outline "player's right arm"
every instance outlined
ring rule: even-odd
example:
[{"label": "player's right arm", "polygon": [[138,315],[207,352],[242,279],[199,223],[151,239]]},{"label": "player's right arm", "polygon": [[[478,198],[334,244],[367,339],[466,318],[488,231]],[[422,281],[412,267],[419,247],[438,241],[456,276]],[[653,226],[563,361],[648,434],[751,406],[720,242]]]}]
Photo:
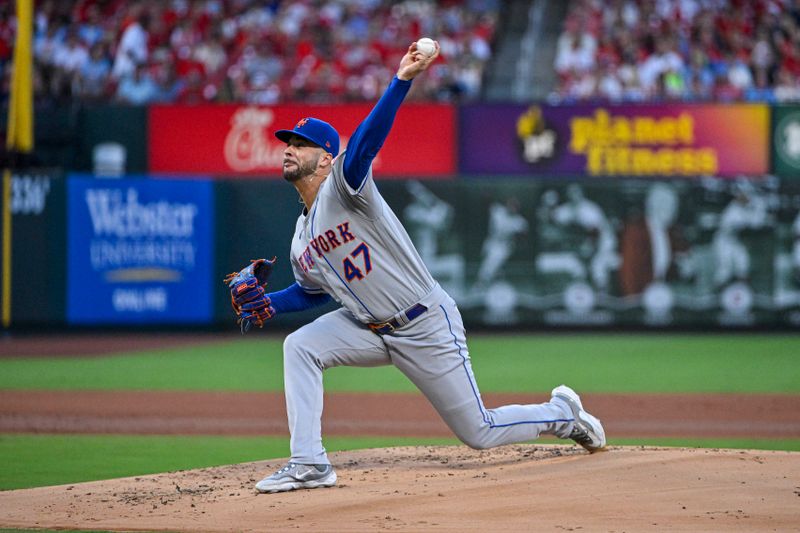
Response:
[{"label": "player's right arm", "polygon": [[401,61],[397,74],[365,120],[360,124],[349,140],[343,163],[343,173],[346,181],[353,190],[360,191],[368,175],[370,166],[390,132],[395,116],[411,85],[411,81],[431,64],[439,54],[438,42],[434,54],[428,57],[416,51],[416,43],[412,43]]}]

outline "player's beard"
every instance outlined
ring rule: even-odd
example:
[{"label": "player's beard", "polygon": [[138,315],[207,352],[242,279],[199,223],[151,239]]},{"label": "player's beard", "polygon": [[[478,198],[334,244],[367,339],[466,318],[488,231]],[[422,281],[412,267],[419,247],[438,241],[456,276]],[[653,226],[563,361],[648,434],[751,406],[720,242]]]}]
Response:
[{"label": "player's beard", "polygon": [[318,154],[315,159],[306,162],[298,161],[297,165],[293,170],[289,170],[284,167],[283,172],[283,176],[286,181],[293,183],[301,179],[314,174],[318,165],[321,154]]}]

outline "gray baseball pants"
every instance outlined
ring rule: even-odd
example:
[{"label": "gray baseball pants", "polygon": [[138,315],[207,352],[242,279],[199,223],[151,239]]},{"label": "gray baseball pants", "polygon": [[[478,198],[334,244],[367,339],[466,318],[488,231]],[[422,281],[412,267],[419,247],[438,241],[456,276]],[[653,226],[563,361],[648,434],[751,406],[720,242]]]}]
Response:
[{"label": "gray baseball pants", "polygon": [[563,438],[569,435],[574,422],[569,407],[556,397],[543,404],[511,405],[490,409],[484,406],[472,370],[461,316],[454,301],[438,286],[421,302],[429,310],[410,323],[389,335],[378,335],[354,318],[344,307],[326,314],[289,335],[284,342],[284,373],[286,402],[291,441],[292,461],[305,464],[329,464],[322,442],[321,419],[323,408],[323,370],[341,365],[365,367],[393,364],[417,386],[460,440],[472,448],[481,449],[537,439],[540,434],[552,434]]}]

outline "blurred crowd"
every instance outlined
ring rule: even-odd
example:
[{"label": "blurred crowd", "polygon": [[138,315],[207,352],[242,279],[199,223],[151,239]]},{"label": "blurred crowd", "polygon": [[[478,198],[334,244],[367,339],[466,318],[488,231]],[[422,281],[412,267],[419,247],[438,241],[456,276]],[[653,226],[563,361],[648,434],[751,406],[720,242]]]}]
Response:
[{"label": "blurred crowd", "polygon": [[552,99],[559,102],[593,101],[630,102],[676,100],[683,101],[743,101],[776,102],[800,101],[800,0],[572,0],[559,41],[555,61],[558,83]]},{"label": "blurred crowd", "polygon": [[[371,100],[379,96],[396,71],[399,61],[411,41],[426,35],[439,40],[443,55],[415,85],[409,97],[428,101],[473,99],[479,95],[484,67],[490,56],[500,0],[404,1],[370,0],[48,0],[35,2],[34,39],[34,90],[37,101],[113,101],[132,104],[165,103],[243,102],[261,104],[297,101],[327,103]],[[0,62],[3,84],[1,94],[7,98],[15,31],[14,2],[0,2]]]}]

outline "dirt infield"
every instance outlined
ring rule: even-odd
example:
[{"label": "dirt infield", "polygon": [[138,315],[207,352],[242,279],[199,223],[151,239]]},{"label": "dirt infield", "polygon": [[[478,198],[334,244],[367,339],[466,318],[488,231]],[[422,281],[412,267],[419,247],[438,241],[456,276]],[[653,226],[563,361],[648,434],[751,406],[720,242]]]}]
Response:
[{"label": "dirt infield", "polygon": [[[201,532],[256,531],[555,531],[795,531],[800,520],[798,509],[800,453],[762,451],[612,447],[608,452],[590,455],[577,446],[518,445],[478,452],[462,446],[398,448],[331,453],[340,480],[336,488],[272,495],[257,495],[252,485],[284,464],[284,459],[79,484],[0,492],[0,527]],[[287,435],[285,405],[282,393],[114,391],[0,391],[0,432],[249,435]],[[604,422],[610,438],[639,437],[800,438],[800,395],[583,394],[581,399]],[[421,394],[336,394],[325,395],[324,431],[326,435],[453,436]],[[122,351],[226,341],[216,335],[107,335],[87,340],[80,336],[0,339],[0,356],[54,355],[54,341],[59,355],[99,355]],[[547,401],[547,393],[530,394],[484,394],[486,406]]]},{"label": "dirt infield", "polygon": [[[253,483],[283,465],[284,459],[148,476],[0,493],[0,527],[22,527],[106,530],[207,531],[536,531],[545,530],[596,531],[794,531],[800,518],[797,508],[800,485],[792,472],[800,472],[800,453],[751,451],[614,447],[608,452],[589,456],[580,447],[519,445],[479,452],[462,446],[402,448],[331,453],[340,480],[337,488],[276,495],[257,495]],[[78,392],[0,391],[0,432],[287,435],[285,411],[282,394],[169,392]],[[611,438],[654,436],[797,438],[800,434],[797,396],[673,395],[587,395],[583,398],[604,421]],[[328,394],[324,422],[325,434],[452,436],[420,394]],[[486,405],[543,400],[541,395],[486,395]]]},{"label": "dirt infield", "polygon": [[800,489],[794,472],[800,471],[800,454],[788,452],[638,448],[617,448],[590,456],[576,447],[517,445],[480,452],[461,447],[400,448],[332,453],[340,481],[336,488],[259,496],[252,488],[255,481],[281,466],[281,461],[259,462],[122,479],[0,493],[0,527],[25,527],[105,530],[210,531],[531,531],[554,530],[583,531],[796,531],[798,520],[797,502]]},{"label": "dirt infield", "polygon": [[184,333],[162,333],[158,332],[138,333],[117,333],[99,332],[90,334],[84,333],[42,335],[33,333],[0,335],[0,357],[47,357],[100,356],[137,351],[154,350],[201,345],[216,342],[230,342],[233,334],[204,333],[200,332]]},{"label": "dirt infield", "polygon": [[[287,425],[283,393],[47,391],[0,391],[0,432],[51,433],[192,434],[227,435],[287,435]],[[668,395],[582,394],[583,401],[605,423],[608,434],[615,438],[630,437],[685,437],[800,438],[800,396],[780,395]],[[326,394],[323,423],[325,435],[382,435],[448,437],[453,435],[421,394],[349,394]],[[485,394],[486,406],[547,401],[547,394]]]}]

